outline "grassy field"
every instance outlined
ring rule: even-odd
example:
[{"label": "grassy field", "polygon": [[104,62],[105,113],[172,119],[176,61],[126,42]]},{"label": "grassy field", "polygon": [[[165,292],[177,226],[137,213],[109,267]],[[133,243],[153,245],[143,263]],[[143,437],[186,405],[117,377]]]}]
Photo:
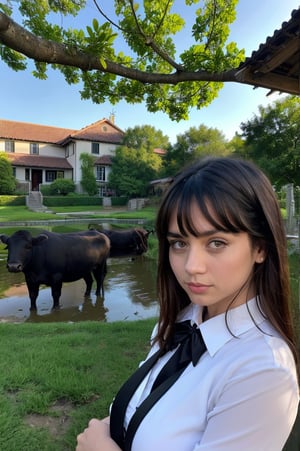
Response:
[{"label": "grassy field", "polygon": [[79,217],[86,218],[108,217],[122,219],[130,219],[134,218],[139,219],[154,220],[156,211],[155,208],[151,208],[151,207],[140,210],[129,211],[125,208],[105,209],[101,207],[81,206],[83,207],[61,207],[51,208],[52,213],[47,213],[33,212],[27,209],[27,207],[23,206],[12,207],[0,206],[0,222],[4,223],[10,221],[27,221],[46,220],[50,220],[77,218]]},{"label": "grassy field", "polygon": [[90,418],[107,416],[109,406],[117,390],[147,353],[150,334],[154,325],[155,320],[144,320],[135,322],[106,324],[94,322],[55,324],[0,324],[0,348],[1,352],[0,369],[0,400],[1,404],[0,423],[0,449],[4,451],[66,451],[75,449],[76,437],[86,426]]}]

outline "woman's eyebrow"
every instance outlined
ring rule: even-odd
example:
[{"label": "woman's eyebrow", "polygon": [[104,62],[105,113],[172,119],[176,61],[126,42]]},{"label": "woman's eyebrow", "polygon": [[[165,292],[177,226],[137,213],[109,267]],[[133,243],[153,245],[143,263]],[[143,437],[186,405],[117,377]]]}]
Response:
[{"label": "woman's eyebrow", "polygon": [[[209,230],[197,233],[197,236],[200,237],[204,237],[213,235],[217,233],[227,233],[223,231],[216,229],[211,229]],[[167,231],[167,238],[177,238],[182,237],[182,234],[178,232]]]}]

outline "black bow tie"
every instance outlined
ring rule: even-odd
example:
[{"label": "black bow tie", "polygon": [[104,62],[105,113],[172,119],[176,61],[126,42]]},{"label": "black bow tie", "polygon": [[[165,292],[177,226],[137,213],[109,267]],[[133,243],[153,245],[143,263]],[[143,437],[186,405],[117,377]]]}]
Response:
[{"label": "black bow tie", "polygon": [[206,348],[202,335],[199,329],[196,324],[191,325],[190,320],[186,320],[175,324],[173,336],[171,340],[170,349],[174,349],[176,347],[180,344],[181,350],[180,363],[185,364],[192,362],[194,367],[197,364],[202,354],[205,352]]},{"label": "black bow tie", "polygon": [[178,347],[173,356],[169,359],[156,378],[152,387],[152,391],[167,379],[178,372],[182,372],[188,365],[191,361],[195,367],[204,351],[205,353],[206,347],[202,335],[196,324],[191,325],[190,319],[176,324],[175,323],[173,336],[171,337],[169,349],[173,349]]}]

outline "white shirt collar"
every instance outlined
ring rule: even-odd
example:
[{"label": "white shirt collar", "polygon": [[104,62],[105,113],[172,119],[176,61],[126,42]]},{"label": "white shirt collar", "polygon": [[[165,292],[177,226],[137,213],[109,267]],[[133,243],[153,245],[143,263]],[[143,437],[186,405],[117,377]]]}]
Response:
[{"label": "white shirt collar", "polygon": [[199,324],[199,320],[202,316],[203,307],[193,304],[191,304],[179,314],[178,321],[182,321],[190,319],[192,323],[197,323],[201,331],[202,335],[207,347],[208,352],[212,356],[224,345],[235,336],[237,337],[242,334],[262,323],[265,319],[260,310],[257,304],[257,299],[253,298],[246,303],[231,309],[227,312],[216,316]]}]

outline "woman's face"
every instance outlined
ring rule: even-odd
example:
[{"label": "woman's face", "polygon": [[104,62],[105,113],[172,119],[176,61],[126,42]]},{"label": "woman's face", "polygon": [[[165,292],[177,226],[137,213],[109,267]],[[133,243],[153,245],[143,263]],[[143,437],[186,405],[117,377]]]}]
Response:
[{"label": "woman's face", "polygon": [[183,236],[179,230],[176,217],[177,213],[175,210],[171,218],[168,231],[169,251],[169,259],[171,267],[178,282],[189,297],[192,303],[207,307],[209,318],[225,312],[228,307],[232,308],[244,303],[255,295],[254,288],[250,282],[253,269],[255,263],[262,263],[265,256],[264,250],[257,248],[253,248],[248,234],[244,232],[235,234],[219,231],[207,221],[196,204],[192,210],[191,222],[197,227],[198,236],[191,235]]}]

